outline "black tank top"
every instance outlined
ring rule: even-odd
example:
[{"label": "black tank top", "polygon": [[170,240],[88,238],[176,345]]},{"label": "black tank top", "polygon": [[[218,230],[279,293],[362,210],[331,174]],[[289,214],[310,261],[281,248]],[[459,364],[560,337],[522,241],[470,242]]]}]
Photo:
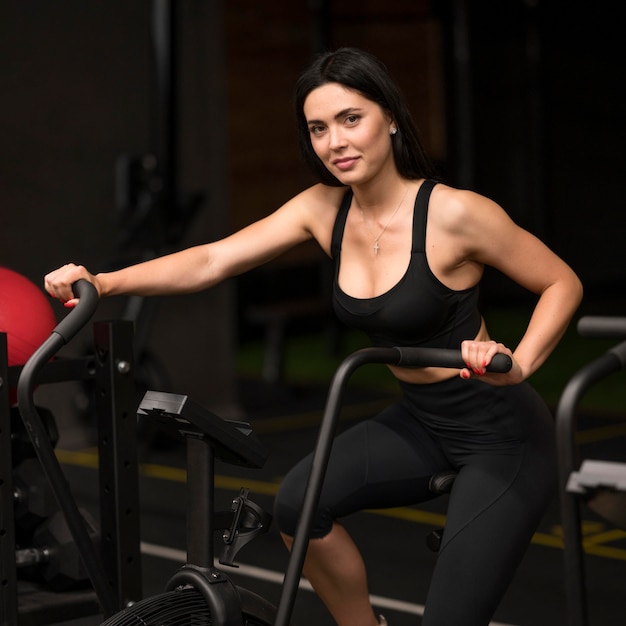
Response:
[{"label": "black tank top", "polygon": [[375,346],[411,346],[449,348],[458,348],[462,340],[475,338],[480,328],[481,317],[478,307],[478,286],[459,291],[452,290],[441,283],[430,270],[425,253],[426,226],[429,200],[435,181],[425,180],[419,190],[415,201],[413,219],[412,251],[407,271],[397,284],[385,293],[373,298],[361,299],[352,297],[342,291],[338,282],[342,238],[353,192],[346,193],[339,209],[333,230],[331,249],[334,266],[333,305],[338,318],[347,325],[365,332]]}]

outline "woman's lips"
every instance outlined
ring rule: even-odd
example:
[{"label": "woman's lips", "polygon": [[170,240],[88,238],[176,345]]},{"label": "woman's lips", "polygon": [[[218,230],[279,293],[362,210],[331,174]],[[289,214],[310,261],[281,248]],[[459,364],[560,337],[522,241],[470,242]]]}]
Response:
[{"label": "woman's lips", "polygon": [[339,169],[343,171],[349,170],[358,160],[358,157],[348,157],[339,159],[333,161],[333,165]]}]

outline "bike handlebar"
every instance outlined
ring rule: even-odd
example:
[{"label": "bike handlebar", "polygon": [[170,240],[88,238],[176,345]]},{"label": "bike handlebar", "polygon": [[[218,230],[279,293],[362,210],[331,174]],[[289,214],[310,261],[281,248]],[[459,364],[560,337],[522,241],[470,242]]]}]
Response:
[{"label": "bike handlebar", "polygon": [[85,326],[97,308],[98,302],[98,293],[94,286],[86,280],[82,279],[73,284],[73,291],[80,299],[76,307],[57,324],[48,337],[31,356],[23,367],[18,380],[17,389],[18,404],[21,412],[35,408],[33,395],[36,376],[46,363]]},{"label": "bike handlebar", "polygon": [[603,339],[626,339],[626,316],[585,316],[578,321],[577,328],[579,334],[584,337]]},{"label": "bike handlebar", "polygon": [[23,367],[18,380],[17,389],[18,404],[21,412],[34,408],[34,401],[33,394],[37,375],[44,365],[86,325],[96,310],[98,303],[98,294],[96,288],[86,280],[82,279],[73,284],[73,292],[79,297],[79,301],[75,308],[56,325],[49,336],[31,356]]},{"label": "bike handlebar", "polygon": [[73,286],[72,291],[79,300],[71,315],[67,315],[55,328],[53,331],[64,338],[66,344],[83,328],[97,309],[99,298],[98,293],[94,285],[86,280],[80,278]]},{"label": "bike handlebar", "polygon": [[37,376],[42,369],[57,353],[66,344],[88,323],[96,309],[99,297],[96,288],[86,280],[82,279],[73,284],[73,292],[79,299],[78,304],[55,326],[50,335],[31,356],[23,367],[18,380],[17,389],[18,408],[38,458],[47,475],[54,494],[65,517],[73,539],[78,548],[105,616],[112,616],[117,610],[116,601],[79,509],[68,484],[35,404],[34,397]]},{"label": "bike handlebar", "polygon": [[[460,351],[448,349],[426,348],[396,347],[394,348],[399,354],[399,360],[394,364],[409,367],[444,367],[456,369],[461,369],[467,367],[461,356]],[[488,372],[503,373],[509,372],[512,366],[512,361],[509,355],[502,353],[497,353],[486,368]]]}]

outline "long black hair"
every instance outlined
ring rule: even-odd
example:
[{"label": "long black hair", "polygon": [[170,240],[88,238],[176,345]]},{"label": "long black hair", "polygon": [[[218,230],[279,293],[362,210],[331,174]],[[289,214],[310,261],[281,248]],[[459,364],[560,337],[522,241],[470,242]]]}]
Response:
[{"label": "long black hair", "polygon": [[354,48],[342,47],[333,52],[327,52],[316,57],[312,63],[300,76],[296,83],[294,101],[297,123],[297,135],[299,147],[304,160],[321,182],[334,186],[344,186],[337,178],[332,175],[315,153],[311,143],[309,130],[304,113],[304,102],[311,91],[327,83],[335,82],[355,91],[377,104],[392,117],[397,127],[397,133],[392,136],[392,146],[396,166],[400,174],[407,179],[438,178],[435,169],[421,143],[416,125],[402,96],[400,89],[390,75],[386,67],[379,59],[364,51]]}]

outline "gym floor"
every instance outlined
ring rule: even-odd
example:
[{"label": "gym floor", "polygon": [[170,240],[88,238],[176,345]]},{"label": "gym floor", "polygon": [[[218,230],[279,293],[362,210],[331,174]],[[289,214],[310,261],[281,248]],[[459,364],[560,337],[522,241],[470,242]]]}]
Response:
[{"label": "gym floor", "polygon": [[[379,512],[362,512],[344,522],[364,553],[375,607],[394,626],[418,625],[435,556],[425,545],[425,536],[444,519],[446,502],[444,497],[424,507],[411,507]],[[244,404],[255,432],[269,450],[269,458],[263,470],[251,470],[217,462],[217,508],[228,509],[231,498],[244,486],[250,487],[250,499],[271,512],[274,493],[284,473],[313,446],[325,398],[325,390],[300,388],[272,390],[258,382],[244,381],[241,386]],[[185,560],[184,447],[168,440],[166,445],[142,446],[140,487],[142,526],[144,587],[146,595],[162,591],[169,577]],[[521,566],[495,617],[493,624],[523,626],[552,626],[565,624],[565,602],[558,502],[554,499]],[[626,613],[624,582],[626,574],[626,533],[615,531],[585,510],[588,549],[586,557],[591,626],[623,626]],[[234,580],[277,603],[288,556],[274,527],[269,532],[246,546],[237,557],[241,567],[228,572]],[[95,507],[96,473],[84,460],[94,453],[88,446],[61,452],[65,470],[79,502],[86,507]],[[383,393],[360,390],[347,394],[340,425],[342,429],[354,420],[367,418],[391,398]],[[306,586],[299,591],[293,616],[293,624],[305,626],[329,626],[334,623],[315,595]],[[619,439],[596,437],[590,447],[591,455],[601,446],[600,458],[609,458],[620,445]],[[594,432],[624,432],[624,422],[610,416],[606,421],[593,422]],[[89,626],[101,622],[98,616],[68,622],[73,626]]]}]

